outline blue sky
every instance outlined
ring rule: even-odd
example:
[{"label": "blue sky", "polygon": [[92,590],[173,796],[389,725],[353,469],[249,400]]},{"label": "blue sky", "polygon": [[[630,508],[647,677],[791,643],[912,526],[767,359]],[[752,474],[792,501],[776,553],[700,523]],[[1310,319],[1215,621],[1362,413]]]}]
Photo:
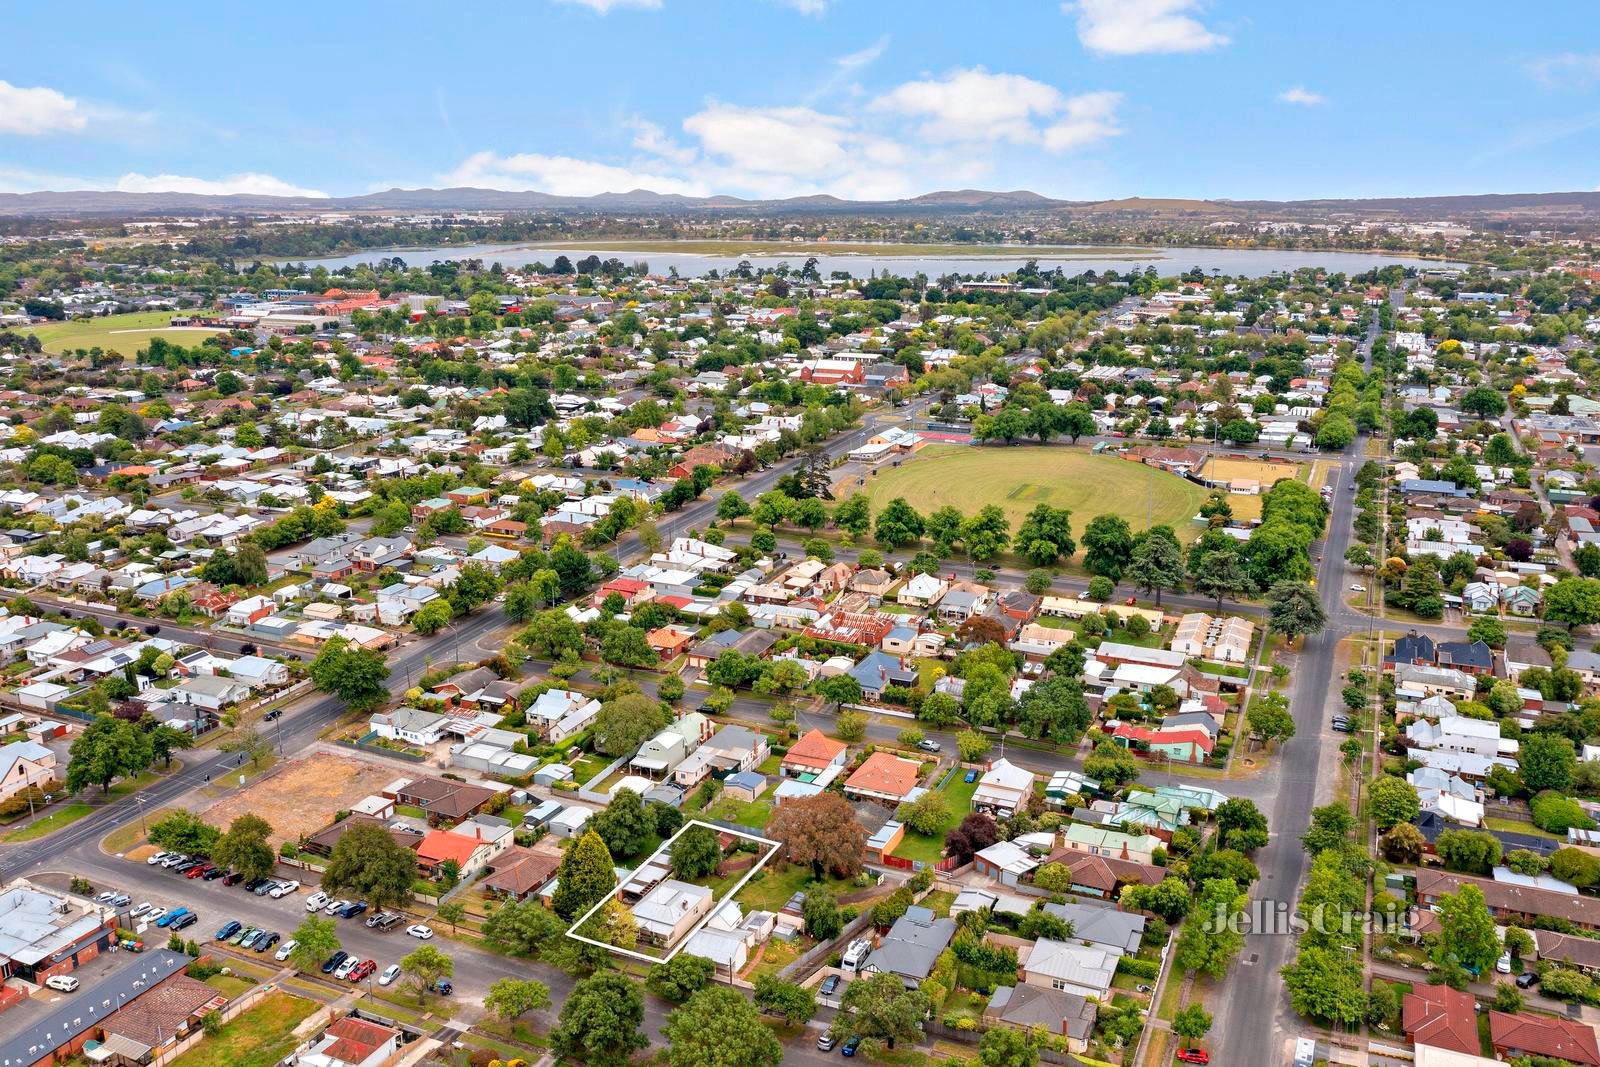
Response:
[{"label": "blue sky", "polygon": [[1295,198],[1593,189],[1600,187],[1600,23],[1592,0],[1509,6],[1500,2],[1311,4],[1222,0],[532,0],[511,4],[350,3],[298,8],[172,1],[150,6],[80,0],[70,5],[12,5],[0,65],[0,191],[85,188],[355,194],[390,187],[465,185],[584,194],[627,189],[766,197],[828,193],[849,198],[896,197],[949,188],[1027,189],[1065,198],[1174,197]]}]

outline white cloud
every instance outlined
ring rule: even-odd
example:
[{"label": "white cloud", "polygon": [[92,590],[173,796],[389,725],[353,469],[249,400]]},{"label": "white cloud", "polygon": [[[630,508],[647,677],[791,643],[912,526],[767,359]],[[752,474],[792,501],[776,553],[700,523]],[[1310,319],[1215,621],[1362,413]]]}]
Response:
[{"label": "white cloud", "polygon": [[696,158],[695,151],[679,144],[666,134],[659,125],[641,118],[627,119],[624,124],[634,129],[635,133],[632,142],[634,147],[650,155],[681,165],[690,165]]},{"label": "white cloud", "polygon": [[1106,91],[1082,94],[1067,100],[1065,117],[1043,130],[1044,147],[1053,152],[1074,151],[1100,142],[1123,132],[1116,120],[1116,110],[1122,99],[1122,93]]},{"label": "white cloud", "polygon": [[872,64],[884,54],[890,42],[890,35],[885,34],[872,44],[864,48],[840,57],[834,61],[836,69],[847,72],[852,72]]},{"label": "white cloud", "polygon": [[1229,38],[1210,29],[1192,15],[1201,6],[1198,0],[1079,0],[1062,4],[1063,12],[1077,14],[1077,31],[1081,43],[1092,51],[1114,55],[1203,51],[1229,43]]},{"label": "white cloud", "polygon": [[1054,152],[1085,147],[1121,132],[1114,115],[1122,94],[1111,92],[1098,92],[1069,97],[1053,86],[1020,75],[991,73],[981,68],[954,71],[942,79],[905,82],[871,104],[872,110],[922,119],[919,135],[940,142],[1009,142],[1014,144],[1041,145]]},{"label": "white cloud", "polygon": [[150,176],[129,172],[117,179],[114,186],[117,191],[133,193],[172,192],[211,195],[236,195],[240,194],[322,198],[328,194],[317,190],[296,186],[271,175],[252,172],[239,173],[214,179],[168,174]]},{"label": "white cloud", "polygon": [[791,8],[801,14],[806,16],[819,17],[827,13],[830,6],[831,0],[777,0],[784,6]]},{"label": "white cloud", "polygon": [[1326,98],[1321,94],[1299,86],[1295,86],[1280,93],[1278,99],[1285,103],[1314,107],[1326,103]]},{"label": "white cloud", "polygon": [[569,157],[527,153],[500,156],[485,150],[471,155],[449,174],[441,176],[439,180],[447,185],[518,191],[534,190],[564,196],[585,196],[608,192],[625,192],[641,188],[667,194],[706,195],[708,189],[697,181]]},{"label": "white cloud", "polygon": [[604,16],[614,9],[629,8],[654,10],[662,7],[662,0],[557,0],[557,2],[584,7]]},{"label": "white cloud", "polygon": [[1600,80],[1600,52],[1583,54],[1570,52],[1534,60],[1526,65],[1526,71],[1545,88],[1560,89],[1584,88]]},{"label": "white cloud", "polygon": [[21,87],[0,79],[0,134],[39,135],[82,131],[87,124],[87,118],[80,109],[77,101],[54,89],[43,87]]}]

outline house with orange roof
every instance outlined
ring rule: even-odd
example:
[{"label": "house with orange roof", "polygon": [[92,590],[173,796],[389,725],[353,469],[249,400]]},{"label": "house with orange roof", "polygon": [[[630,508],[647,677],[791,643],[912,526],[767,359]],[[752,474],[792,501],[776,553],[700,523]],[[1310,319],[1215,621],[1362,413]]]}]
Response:
[{"label": "house with orange roof", "polygon": [[1474,996],[1443,985],[1419,985],[1403,999],[1403,1031],[1412,1044],[1423,1044],[1475,1055],[1480,1051]]},{"label": "house with orange roof", "polygon": [[921,762],[881,751],[871,754],[846,781],[844,789],[846,796],[862,799],[869,799],[896,805],[906,800],[917,787],[921,777]]},{"label": "house with orange roof", "polygon": [[847,758],[848,746],[843,742],[828,737],[815,727],[789,747],[780,765],[780,772],[784,777],[799,778],[807,775],[814,776],[822,774],[830,767],[843,767]]},{"label": "house with orange roof", "polygon": [[1600,1046],[1593,1026],[1562,1017],[1492,1011],[1489,1017],[1490,1040],[1495,1054],[1506,1059],[1525,1056],[1551,1057],[1584,1067],[1600,1067]]}]

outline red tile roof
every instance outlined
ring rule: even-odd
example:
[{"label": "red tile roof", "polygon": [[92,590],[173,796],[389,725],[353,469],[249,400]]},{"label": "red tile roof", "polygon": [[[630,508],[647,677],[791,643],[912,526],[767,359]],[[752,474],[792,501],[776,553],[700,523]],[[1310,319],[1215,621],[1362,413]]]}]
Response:
[{"label": "red tile roof", "polygon": [[1472,995],[1443,985],[1420,985],[1403,998],[1403,1031],[1413,1043],[1425,1044],[1478,1056],[1480,1049],[1477,1031],[1475,1002]]},{"label": "red tile roof", "polygon": [[1498,1050],[1560,1058],[1585,1067],[1600,1067],[1600,1049],[1593,1026],[1562,1018],[1491,1011],[1489,1019],[1492,1045]]}]

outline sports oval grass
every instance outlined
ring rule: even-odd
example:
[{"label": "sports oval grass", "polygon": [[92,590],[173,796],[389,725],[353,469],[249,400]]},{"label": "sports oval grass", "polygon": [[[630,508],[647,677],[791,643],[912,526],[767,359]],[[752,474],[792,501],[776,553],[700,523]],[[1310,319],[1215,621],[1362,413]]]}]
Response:
[{"label": "sports oval grass", "polygon": [[1041,503],[1071,511],[1075,536],[1098,514],[1113,513],[1124,517],[1136,532],[1152,524],[1170,524],[1184,541],[1193,537],[1193,519],[1207,495],[1201,485],[1138,463],[1067,446],[988,446],[929,444],[896,467],[885,464],[860,487],[853,480],[835,490],[841,498],[858,489],[868,494],[875,514],[893,498],[902,497],[924,515],[949,504],[969,516],[988,504],[997,504],[1006,512],[1013,534],[1029,511]]}]

